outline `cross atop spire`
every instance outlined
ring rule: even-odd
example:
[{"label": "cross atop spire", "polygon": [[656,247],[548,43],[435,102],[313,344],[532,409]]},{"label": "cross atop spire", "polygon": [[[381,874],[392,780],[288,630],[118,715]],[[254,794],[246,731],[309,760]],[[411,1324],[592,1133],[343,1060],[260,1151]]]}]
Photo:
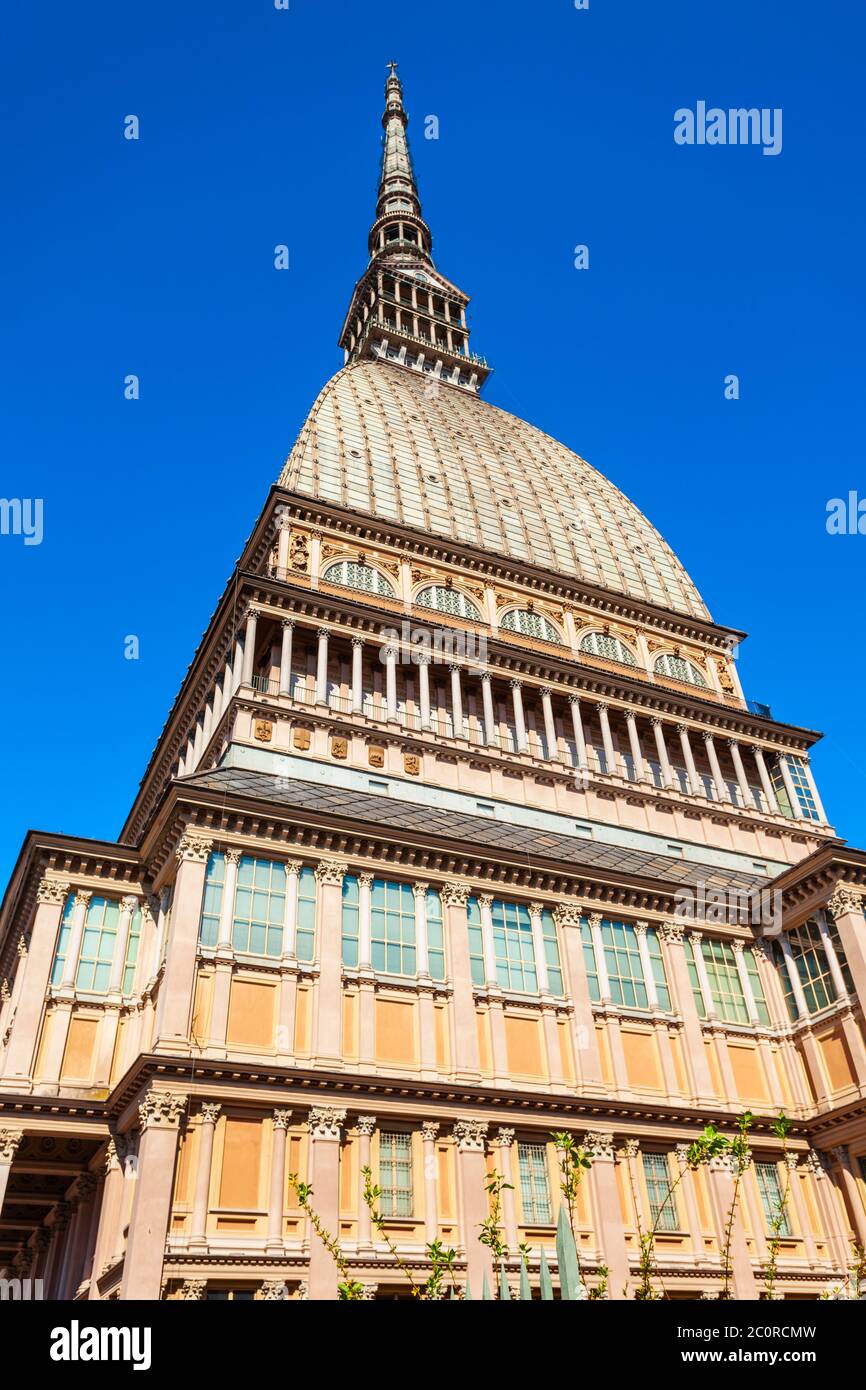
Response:
[{"label": "cross atop spire", "polygon": [[485,361],[469,352],[465,311],[469,297],[438,272],[432,258],[432,234],[423,216],[406,134],[408,123],[396,61],[389,62],[382,122],[384,133],[376,215],[368,237],[369,265],[356,285],[340,338],[347,362],[362,357],[391,361],[476,392],[490,370]]}]

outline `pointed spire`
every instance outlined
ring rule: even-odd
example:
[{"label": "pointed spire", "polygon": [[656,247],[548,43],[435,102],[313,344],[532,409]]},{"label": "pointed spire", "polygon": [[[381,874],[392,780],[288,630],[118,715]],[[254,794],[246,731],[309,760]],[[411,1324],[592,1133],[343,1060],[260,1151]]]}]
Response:
[{"label": "pointed spire", "polygon": [[368,238],[369,262],[354,290],[339,340],[347,362],[365,358],[393,363],[476,394],[491,370],[485,360],[470,351],[466,308],[470,298],[437,270],[432,257],[432,236],[422,213],[406,132],[408,123],[396,62],[388,63],[383,120],[384,135],[376,213]]}]

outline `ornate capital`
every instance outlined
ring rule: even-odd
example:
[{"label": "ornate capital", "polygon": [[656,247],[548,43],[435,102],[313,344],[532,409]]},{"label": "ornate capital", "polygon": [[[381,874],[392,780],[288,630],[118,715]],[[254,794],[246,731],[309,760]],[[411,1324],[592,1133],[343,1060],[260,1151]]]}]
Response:
[{"label": "ornate capital", "polygon": [[478,1151],[483,1153],[485,1149],[485,1144],[488,1128],[488,1123],[477,1119],[461,1119],[454,1123],[453,1134],[460,1152]]},{"label": "ornate capital", "polygon": [[24,1137],[23,1132],[9,1129],[0,1129],[0,1162],[11,1164]]},{"label": "ornate capital", "polygon": [[516,678],[511,678],[509,681],[510,688],[513,690],[521,690],[523,685],[523,680]]},{"label": "ornate capital", "polygon": [[420,1128],[421,1136],[423,1141],[430,1142],[435,1141],[438,1137],[440,1129],[440,1123],[435,1121],[422,1121]]},{"label": "ornate capital", "polygon": [[690,1146],[686,1143],[678,1143],[675,1147],[675,1154],[677,1163],[681,1169],[686,1167],[688,1162],[688,1154]]},{"label": "ornate capital", "polygon": [[323,859],[316,865],[315,874],[318,884],[341,886],[344,877],[348,871],[348,865],[342,861]]},{"label": "ornate capital", "polygon": [[448,882],[443,885],[441,892],[442,901],[447,906],[461,906],[465,907],[470,894],[469,889],[466,885],[456,882]]},{"label": "ornate capital", "polygon": [[26,956],[28,952],[28,944],[27,939],[22,932],[17,944],[16,951],[19,958],[22,958]]},{"label": "ornate capital", "polygon": [[287,1130],[291,1120],[292,1110],[280,1108],[273,1111],[272,1118],[273,1130]]},{"label": "ornate capital", "polygon": [[55,879],[44,874],[37,887],[36,898],[38,904],[64,905],[70,889],[70,884],[68,880]]},{"label": "ornate capital", "polygon": [[75,906],[87,909],[93,895],[91,890],[77,890],[75,894]]},{"label": "ornate capital", "polygon": [[825,1156],[821,1151],[814,1149],[810,1149],[804,1160],[804,1168],[818,1178],[826,1177],[827,1167]]},{"label": "ornate capital", "polygon": [[513,1146],[515,1135],[515,1129],[511,1127],[499,1127],[497,1131],[496,1137],[493,1141],[496,1146],[504,1148]]},{"label": "ornate capital", "polygon": [[38,1229],[33,1238],[33,1246],[36,1253],[45,1254],[52,1244],[52,1233],[44,1226]]},{"label": "ornate capital", "polygon": [[613,1134],[602,1132],[588,1132],[585,1137],[584,1145],[589,1151],[594,1160],[603,1159],[615,1161],[614,1140]]},{"label": "ornate capital", "polygon": [[415,898],[425,898],[429,889],[429,882],[418,881],[412,884],[412,891]]},{"label": "ornate capital", "polygon": [[124,896],[121,900],[121,908],[131,914],[135,912],[140,903],[140,899],[135,895],[130,894]]},{"label": "ornate capital", "polygon": [[580,695],[576,693],[572,693],[568,695],[568,702],[572,705],[579,706],[580,700]]},{"label": "ornate capital", "polygon": [[324,639],[327,643],[330,635],[330,630],[326,627],[321,627],[317,629],[317,638],[320,640]]},{"label": "ornate capital", "polygon": [[638,937],[645,937],[648,931],[649,923],[644,920],[638,920],[633,923],[633,930]]},{"label": "ornate capital", "polygon": [[847,1145],[841,1145],[829,1149],[835,1163],[845,1170],[850,1170],[851,1166],[850,1156]]},{"label": "ornate capital", "polygon": [[364,1283],[359,1296],[361,1301],[375,1301],[378,1288],[378,1283]]},{"label": "ornate capital", "polygon": [[792,1172],[796,1172],[798,1168],[800,1154],[789,1152],[784,1155],[784,1160],[787,1168]]},{"label": "ornate capital", "polygon": [[742,957],[745,949],[745,942],[740,939],[733,939],[730,943],[732,950],[736,957]]},{"label": "ornate capital", "polygon": [[223,1107],[220,1103],[212,1103],[206,1102],[201,1105],[200,1114],[202,1123],[215,1124]]},{"label": "ornate capital", "polygon": [[567,927],[579,927],[581,923],[582,912],[578,904],[560,903],[554,907],[553,914],[556,926],[560,928]]},{"label": "ornate capital", "polygon": [[330,1106],[317,1106],[310,1109],[308,1122],[311,1138],[318,1140],[339,1140],[341,1128],[345,1122],[346,1116],[346,1110]]},{"label": "ornate capital", "polygon": [[188,1101],[188,1096],[183,1093],[150,1090],[139,1105],[140,1127],[143,1132],[151,1127],[168,1128],[177,1128]]},{"label": "ornate capital", "polygon": [[355,648],[363,648],[364,644],[364,639],[359,636],[354,636],[351,640],[351,645]]},{"label": "ornate capital", "polygon": [[79,1203],[86,1203],[94,1194],[98,1184],[98,1180],[96,1175],[89,1171],[84,1171],[77,1179],[75,1196]]},{"label": "ornate capital", "polygon": [[371,1137],[375,1129],[377,1121],[375,1116],[369,1115],[359,1115],[355,1122],[355,1127],[359,1135],[367,1137]]},{"label": "ornate capital", "polygon": [[669,944],[682,945],[684,938],[684,931],[681,923],[674,921],[667,921],[662,923],[661,930],[662,939]]},{"label": "ornate capital", "polygon": [[106,1175],[113,1170],[122,1168],[130,1148],[129,1142],[124,1136],[112,1135],[108,1141],[105,1157],[105,1169]]},{"label": "ornate capital", "polygon": [[358,875],[358,882],[360,887],[372,888],[374,877],[372,873],[366,872]]},{"label": "ornate capital", "polygon": [[489,893],[481,893],[476,896],[480,907],[491,909],[494,899],[493,895]]},{"label": "ornate capital", "polygon": [[175,849],[175,857],[178,862],[188,861],[206,863],[213,847],[213,839],[199,834],[194,831],[187,831],[182,834]]},{"label": "ornate capital", "polygon": [[207,1280],[185,1280],[181,1287],[180,1296],[181,1300],[199,1301],[203,1299],[206,1290]]},{"label": "ornate capital", "polygon": [[231,864],[238,866],[242,857],[242,850],[234,848],[229,848],[224,851],[224,856],[226,864]]},{"label": "ornate capital", "polygon": [[264,1301],[283,1301],[288,1298],[287,1287],[284,1281],[278,1280],[273,1281],[264,1281],[260,1287],[260,1299]]},{"label": "ornate capital", "polygon": [[699,931],[689,931],[689,939],[697,946],[699,946],[703,939],[703,933]]},{"label": "ornate capital", "polygon": [[603,919],[602,914],[597,911],[587,914],[587,920],[590,927],[592,929],[600,927]]},{"label": "ornate capital", "polygon": [[834,919],[851,912],[863,912],[864,892],[855,885],[841,883],[837,883],[827,903],[827,908]]}]

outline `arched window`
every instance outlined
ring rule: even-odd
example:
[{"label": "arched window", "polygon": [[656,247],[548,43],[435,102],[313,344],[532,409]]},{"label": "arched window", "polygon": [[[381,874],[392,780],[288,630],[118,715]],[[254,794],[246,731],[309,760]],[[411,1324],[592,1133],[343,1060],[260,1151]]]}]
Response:
[{"label": "arched window", "polygon": [[330,565],[321,576],[325,582],[342,585],[355,590],[395,598],[394,588],[386,578],[370,566],[352,561],[346,560]]},{"label": "arched window", "polygon": [[681,657],[666,652],[655,659],[654,672],[673,679],[700,687],[707,687],[707,682],[701,672],[690,662]]},{"label": "arched window", "polygon": [[580,640],[579,649],[590,654],[627,665],[632,666],[636,665],[635,657],[627,646],[617,638],[599,631],[593,631],[585,634]]},{"label": "arched window", "polygon": [[415,603],[419,606],[478,622],[482,621],[480,612],[473,602],[459,590],[442,585],[427,585],[416,594]]},{"label": "arched window", "polygon": [[507,631],[513,631],[529,637],[557,644],[562,646],[562,637],[554,626],[543,616],[533,611],[513,609],[503,615],[500,621],[500,628]]}]

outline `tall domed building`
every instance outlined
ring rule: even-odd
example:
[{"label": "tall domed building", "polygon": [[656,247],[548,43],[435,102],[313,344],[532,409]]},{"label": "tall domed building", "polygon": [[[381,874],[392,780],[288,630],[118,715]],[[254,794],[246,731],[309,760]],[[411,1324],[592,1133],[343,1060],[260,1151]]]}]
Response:
[{"label": "tall domed building", "polygon": [[[585,1282],[615,1298],[634,1295],[642,1235],[655,1226],[658,1273],[670,1298],[718,1294],[734,1175],[725,1161],[690,1168],[687,1147],[709,1122],[726,1133],[750,1110],[752,1159],[740,1182],[730,1266],[737,1297],[760,1295],[771,1239],[779,1237],[777,1295],[811,1299],[845,1279],[853,1241],[866,1242],[865,854],[848,848],[829,825],[808,759],[817,736],[745,698],[731,654],[743,634],[713,621],[689,575],[649,520],[599,472],[537,427],[483,401],[488,362],[470,348],[466,294],[438,270],[410,159],[401,85],[393,66],[386,82],[383,163],[368,258],[341,329],[344,364],[318,395],[189,667],[117,842],[30,831],[22,847],[0,914],[0,1266],[60,1299],[333,1298],[339,1274],[301,1205],[298,1184],[311,1183],[313,1208],[368,1297],[405,1297],[434,1239],[456,1250],[455,1277],[480,1292],[490,1253],[478,1240],[491,1173],[500,1173],[507,1277],[518,1280],[521,1248],[537,1286],[543,1251],[556,1275],[555,1229],[561,1193],[556,1133],[572,1133],[591,1158],[573,1218]],[[377,1222],[363,1198],[365,1168],[380,1191]],[[793,1123],[785,1143],[772,1130],[781,1109]]]}]

